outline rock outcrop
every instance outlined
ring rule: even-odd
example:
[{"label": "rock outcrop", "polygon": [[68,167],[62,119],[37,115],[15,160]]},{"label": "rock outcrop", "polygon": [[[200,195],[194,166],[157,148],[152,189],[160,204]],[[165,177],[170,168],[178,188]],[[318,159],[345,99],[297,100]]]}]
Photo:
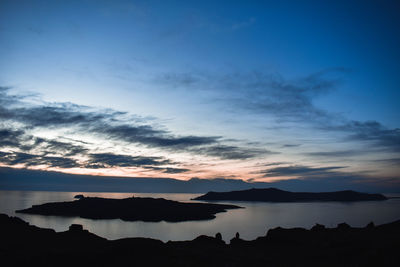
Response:
[{"label": "rock outcrop", "polygon": [[115,240],[107,240],[91,233],[78,226],[71,226],[69,230],[64,232],[56,232],[50,229],[43,229],[30,225],[18,218],[0,214],[0,253],[2,266],[151,266],[398,266],[399,261],[400,233],[400,221],[378,226],[370,224],[364,228],[355,228],[342,224],[335,228],[327,228],[319,224],[311,230],[300,228],[285,229],[279,227],[268,231],[266,235],[251,241],[242,240],[239,235],[235,236],[230,244],[226,244],[217,233],[216,237],[200,236],[190,241],[170,241],[165,243],[161,241],[147,238],[127,238]]}]

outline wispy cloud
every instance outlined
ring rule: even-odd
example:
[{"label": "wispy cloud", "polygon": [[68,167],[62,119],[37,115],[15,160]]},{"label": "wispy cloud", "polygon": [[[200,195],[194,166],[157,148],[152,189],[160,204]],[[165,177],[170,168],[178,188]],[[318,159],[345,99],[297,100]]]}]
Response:
[{"label": "wispy cloud", "polygon": [[380,187],[382,192],[398,191],[400,184],[398,177],[382,176],[378,177],[370,175],[368,172],[353,172],[345,171],[346,166],[313,167],[305,165],[287,165],[289,166],[276,167],[260,171],[259,174],[263,174],[261,178],[253,179],[251,180],[264,181],[269,181],[274,177],[280,178],[285,177],[290,177],[296,179],[282,180],[270,183],[282,188],[287,188],[290,190],[297,189],[295,190],[316,191],[321,190],[321,188],[326,188],[323,190],[344,190],[350,188],[358,188],[362,191],[373,191]]},{"label": "wispy cloud", "polygon": [[191,170],[189,169],[183,168],[165,167],[150,167],[146,166],[143,168],[157,171],[161,171],[162,173],[171,174],[176,174],[188,172]]},{"label": "wispy cloud", "polygon": [[133,143],[137,143],[152,147],[165,147],[179,149],[183,149],[189,147],[216,143],[221,137],[205,136],[176,136],[165,130],[158,129],[153,126],[139,122],[133,119],[128,122],[124,121],[121,116],[127,115],[125,112],[97,110],[91,110],[87,107],[66,103],[59,103],[43,106],[30,106],[4,93],[1,100],[5,105],[0,108],[0,118],[4,121],[23,123],[25,128],[51,128],[66,127],[80,131],[89,132],[109,138]]},{"label": "wispy cloud", "polygon": [[2,122],[0,126],[0,149],[5,149],[1,163],[9,166],[22,165],[26,167],[39,166],[62,168],[74,168],[101,169],[117,167],[126,168],[140,168],[144,170],[151,170],[169,174],[176,174],[190,171],[190,169],[179,167],[179,163],[163,157],[145,156],[137,152],[125,151],[125,154],[111,153],[107,151],[102,152],[86,142],[65,138],[59,140],[35,136],[34,132],[38,130],[59,130],[96,136],[101,140],[110,140],[168,152],[186,153],[227,160],[247,159],[267,154],[274,152],[263,149],[226,145],[222,136],[205,136],[187,135],[183,136],[174,134],[162,127],[150,123],[155,119],[148,119],[113,110],[102,110],[70,103],[44,103],[40,105],[29,104],[22,96],[14,96],[8,93],[9,88],[1,88],[0,93],[0,102],[4,104],[0,108],[0,118]]},{"label": "wispy cloud", "polygon": [[203,147],[191,149],[192,152],[194,152],[205,155],[219,158],[224,159],[241,159],[241,160],[253,158],[261,156],[276,154],[279,154],[279,152],[270,151],[266,149],[256,148],[243,148],[235,146],[227,145],[212,145],[214,146]]},{"label": "wispy cloud", "polygon": [[316,157],[331,157],[335,158],[338,157],[342,158],[345,157],[349,157],[359,155],[363,153],[362,151],[352,150],[342,150],[338,151],[329,151],[313,152],[303,153],[306,155]]},{"label": "wispy cloud", "polygon": [[40,137],[36,137],[30,134],[26,133],[26,130],[16,129],[11,128],[2,126],[4,127],[0,127],[0,148],[8,148],[15,149],[26,152],[34,150],[40,150],[43,155],[58,153],[58,154],[62,154],[65,156],[74,156],[80,154],[85,154],[89,150],[81,145],[76,145],[72,143],[63,142],[55,140],[48,139]]},{"label": "wispy cloud", "polygon": [[[274,119],[276,125],[271,128],[287,125],[291,127],[308,127],[325,133],[342,134],[343,138],[337,137],[337,139],[346,142],[362,142],[368,145],[372,144],[383,149],[388,149],[396,152],[400,152],[400,129],[389,129],[377,121],[363,121],[351,120],[340,114],[331,112],[315,105],[315,99],[334,91],[343,82],[341,77],[351,71],[341,66],[320,71],[307,76],[295,79],[286,79],[280,75],[266,73],[258,71],[252,72],[242,72],[218,75],[202,72],[170,73],[157,77],[156,81],[167,87],[186,90],[207,91],[211,97],[210,101],[222,104],[228,110],[232,112],[248,113]],[[283,147],[295,146],[288,144]]]},{"label": "wispy cloud", "polygon": [[26,167],[39,166],[53,167],[64,168],[73,168],[81,166],[76,160],[69,158],[65,157],[49,156],[45,156],[26,153],[16,152],[11,153],[9,152],[0,152],[1,157],[0,158],[0,162],[9,166],[13,166],[15,165],[22,164]]},{"label": "wispy cloud", "polygon": [[183,73],[168,73],[156,78],[156,81],[164,84],[173,88],[184,88],[192,90],[210,91],[214,93],[213,97],[223,103],[227,103],[232,106],[243,111],[262,114],[267,113],[275,116],[278,121],[301,121],[326,120],[331,119],[333,115],[315,106],[312,99],[334,90],[341,80],[338,76],[349,71],[344,68],[332,68],[315,73],[298,79],[288,80],[277,74],[271,74],[257,71],[251,72],[244,72],[216,75],[208,73],[193,72]]},{"label": "wispy cloud", "polygon": [[324,126],[323,129],[328,131],[337,132],[341,132],[348,133],[346,139],[350,141],[359,141],[371,143],[375,145],[376,147],[380,147],[391,150],[396,152],[400,152],[400,129],[397,128],[393,129],[389,129],[385,127],[380,123],[375,121],[368,121],[364,122],[356,121],[348,121],[342,124]]},{"label": "wispy cloud", "polygon": [[0,152],[0,163],[5,164],[9,166],[22,165],[26,167],[36,167],[38,166],[56,168],[75,168],[98,169],[103,169],[117,167],[136,168],[140,168],[157,171],[164,173],[173,174],[191,171],[189,169],[170,167],[159,167],[161,166],[176,165],[177,163],[167,159],[160,157],[133,156],[109,153],[88,154],[88,159],[84,160],[78,160],[74,158],[63,156],[50,156],[43,154],[38,154],[19,152]]},{"label": "wispy cloud", "polygon": [[255,166],[258,167],[266,167],[273,166],[286,165],[291,163],[287,162],[271,162],[269,163],[260,163]]},{"label": "wispy cloud", "polygon": [[134,156],[124,155],[109,153],[100,153],[96,154],[89,154],[89,160],[83,165],[87,168],[99,168],[122,167],[132,167],[153,166],[164,165],[168,164],[172,164],[173,162],[169,160],[166,160],[160,157],[154,157]]},{"label": "wispy cloud", "polygon": [[29,128],[51,128],[66,127],[99,135],[108,138],[132,143],[136,143],[151,147],[158,147],[178,150],[187,148],[188,147],[206,145],[216,143],[222,137],[214,136],[176,136],[165,130],[158,129],[153,126],[146,124],[140,124],[144,119],[139,121],[132,117],[129,122],[125,122],[121,117],[128,113],[110,110],[93,110],[88,107],[67,103],[58,103],[50,105],[40,106],[30,106],[13,97],[3,93],[0,101],[4,103],[4,106],[0,108],[0,119],[9,121],[22,123]]},{"label": "wispy cloud", "polygon": [[21,144],[22,138],[24,134],[24,131],[20,130],[6,129],[2,128],[4,129],[0,129],[0,148],[5,147],[19,147]]},{"label": "wispy cloud", "polygon": [[325,177],[335,175],[337,174],[337,170],[346,168],[342,166],[324,167],[313,167],[298,165],[295,166],[277,167],[261,171],[258,173],[263,174],[264,178],[271,177],[286,177],[290,176],[305,177]]}]

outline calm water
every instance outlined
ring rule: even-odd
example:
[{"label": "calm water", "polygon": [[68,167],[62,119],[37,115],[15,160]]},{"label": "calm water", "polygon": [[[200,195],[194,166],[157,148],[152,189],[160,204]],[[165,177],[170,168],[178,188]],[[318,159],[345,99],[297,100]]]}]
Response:
[{"label": "calm water", "polygon": [[217,218],[213,220],[201,221],[193,221],[176,223],[160,222],[156,223],[146,222],[126,222],[118,219],[110,220],[96,220],[50,216],[15,214],[15,210],[30,207],[35,204],[40,204],[48,202],[69,201],[77,194],[83,194],[87,196],[96,196],[110,198],[123,198],[133,196],[162,197],[168,199],[190,202],[192,198],[200,194],[166,194],[144,193],[97,193],[75,192],[50,192],[28,191],[0,191],[0,212],[19,217],[36,226],[55,229],[57,231],[65,231],[73,223],[83,224],[84,228],[100,236],[110,239],[115,239],[127,237],[150,237],[165,241],[172,240],[190,240],[202,234],[214,236],[218,232],[222,233],[224,240],[229,241],[238,231],[242,238],[250,240],[266,234],[267,230],[278,226],[287,227],[301,227],[310,228],[316,223],[321,223],[327,226],[332,227],[342,222],[346,222],[353,226],[364,226],[371,221],[377,224],[387,223],[400,219],[400,199],[390,199],[386,201],[377,201],[348,203],[332,202],[308,203],[261,203],[239,202],[222,202],[235,204],[246,208],[217,214]]}]

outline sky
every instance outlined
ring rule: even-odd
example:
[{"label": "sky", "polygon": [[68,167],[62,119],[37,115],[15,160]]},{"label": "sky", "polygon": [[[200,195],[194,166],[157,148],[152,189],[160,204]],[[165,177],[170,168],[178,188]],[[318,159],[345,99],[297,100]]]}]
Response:
[{"label": "sky", "polygon": [[308,181],[335,181],[348,184],[377,184],[400,189],[400,48],[400,3],[396,1],[115,1],[83,1],[0,0],[0,166],[5,167],[86,175],[180,179],[239,179],[248,182],[273,182],[285,180]]}]

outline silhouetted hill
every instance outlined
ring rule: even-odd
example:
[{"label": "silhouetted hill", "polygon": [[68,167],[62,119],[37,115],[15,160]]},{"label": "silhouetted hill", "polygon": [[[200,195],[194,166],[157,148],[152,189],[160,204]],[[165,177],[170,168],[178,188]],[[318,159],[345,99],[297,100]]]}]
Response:
[{"label": "silhouetted hill", "polygon": [[195,198],[195,200],[210,200],[217,201],[221,200],[228,201],[253,201],[276,202],[296,202],[319,201],[357,201],[380,200],[386,200],[387,198],[380,194],[370,194],[357,192],[349,190],[345,191],[315,193],[307,192],[292,192],[280,190],[275,188],[255,189],[254,188],[248,190],[225,192],[209,192],[206,194]]},{"label": "silhouetted hill", "polygon": [[78,200],[66,202],[47,203],[40,205],[33,205],[31,208],[15,211],[19,213],[23,213],[45,215],[72,216],[78,216],[83,218],[96,219],[121,219],[127,221],[141,221],[154,222],[163,221],[175,222],[193,220],[203,220],[215,218],[215,213],[224,212],[228,209],[241,208],[233,205],[212,204],[208,203],[186,203],[163,199],[164,198],[140,198],[136,197],[121,199],[112,199],[93,197],[82,197]]},{"label": "silhouetted hill", "polygon": [[0,262],[2,266],[145,266],[398,266],[400,257],[398,251],[400,244],[400,221],[378,226],[370,224],[363,228],[354,228],[344,223],[335,228],[326,228],[322,225],[316,225],[310,230],[299,228],[285,229],[279,227],[268,231],[266,235],[251,241],[241,240],[238,234],[228,245],[218,237],[200,236],[191,241],[170,241],[165,243],[161,241],[147,238],[127,238],[110,241],[92,234],[77,225],[71,226],[69,231],[61,232],[32,226],[18,218],[0,214]]}]

